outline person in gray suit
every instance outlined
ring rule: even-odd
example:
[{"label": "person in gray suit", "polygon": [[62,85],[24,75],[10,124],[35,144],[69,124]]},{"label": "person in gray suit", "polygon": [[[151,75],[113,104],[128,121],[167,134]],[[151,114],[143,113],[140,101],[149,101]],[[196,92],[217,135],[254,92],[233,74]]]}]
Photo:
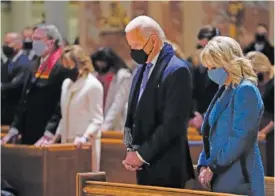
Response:
[{"label": "person in gray suit", "polygon": [[132,77],[132,75],[130,71],[125,63],[119,56],[115,51],[110,48],[104,47],[106,48],[99,48],[96,52],[91,55],[92,62],[97,73],[97,78],[102,82],[104,89],[104,121],[102,127],[103,131],[111,130],[118,131],[122,131],[124,126],[125,121],[128,102],[128,98],[129,94]]}]

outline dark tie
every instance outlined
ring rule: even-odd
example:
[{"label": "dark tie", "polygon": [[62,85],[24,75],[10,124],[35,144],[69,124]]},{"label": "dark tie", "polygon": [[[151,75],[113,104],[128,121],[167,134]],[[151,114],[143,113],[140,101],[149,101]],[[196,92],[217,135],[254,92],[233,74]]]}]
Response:
[{"label": "dark tie", "polygon": [[143,76],[141,85],[139,94],[139,98],[138,100],[140,99],[143,93],[144,89],[145,89],[149,78],[149,74],[151,69],[153,65],[152,63],[148,63],[146,66],[144,73],[143,71]]}]

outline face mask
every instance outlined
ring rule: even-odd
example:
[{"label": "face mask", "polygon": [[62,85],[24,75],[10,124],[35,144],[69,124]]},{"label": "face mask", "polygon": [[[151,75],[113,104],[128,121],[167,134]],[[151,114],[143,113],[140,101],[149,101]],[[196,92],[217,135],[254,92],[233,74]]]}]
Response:
[{"label": "face mask", "polygon": [[257,75],[259,83],[260,82],[262,82],[264,78],[264,77],[263,73],[258,73]]},{"label": "face mask", "polygon": [[258,42],[265,42],[266,41],[266,37],[265,34],[255,34],[255,41]]},{"label": "face mask", "polygon": [[35,55],[39,56],[39,57],[43,55],[45,52],[47,47],[45,43],[41,40],[36,40],[38,41],[33,41],[33,48]]},{"label": "face mask", "polygon": [[94,65],[95,71],[99,73],[100,74],[105,74],[110,70],[110,66],[106,63],[106,66],[99,66],[96,64]]},{"label": "face mask", "polygon": [[139,64],[145,64],[147,60],[149,55],[145,53],[147,52],[144,51],[144,49],[148,43],[150,39],[150,37],[147,42],[142,49],[138,50],[135,49],[131,49],[131,56],[133,60]]},{"label": "face mask", "polygon": [[215,68],[217,69],[208,70],[208,75],[211,80],[219,85],[223,85],[225,82],[228,76],[227,72],[223,69],[225,68]]},{"label": "face mask", "polygon": [[76,67],[72,69],[68,69],[68,76],[67,74],[68,78],[70,78],[74,83],[76,81],[79,75],[79,71],[78,71],[77,67]]},{"label": "face mask", "polygon": [[33,48],[33,44],[32,41],[24,41],[23,46],[24,49],[27,50],[31,50]]},{"label": "face mask", "polygon": [[4,54],[7,58],[12,58],[14,56],[15,50],[11,47],[5,45],[3,47],[2,45],[2,49]]}]

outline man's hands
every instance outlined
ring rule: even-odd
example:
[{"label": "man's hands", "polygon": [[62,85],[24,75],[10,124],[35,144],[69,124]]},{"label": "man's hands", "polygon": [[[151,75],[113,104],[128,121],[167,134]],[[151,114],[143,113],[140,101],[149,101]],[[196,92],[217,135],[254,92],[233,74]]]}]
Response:
[{"label": "man's hands", "polygon": [[141,166],[144,164],[140,159],[137,154],[137,152],[133,151],[135,152],[127,152],[126,158],[122,163],[127,170],[130,171],[134,171],[132,172],[139,170],[141,170]]},{"label": "man's hands", "polygon": [[34,145],[34,146],[39,147],[40,147],[52,144],[54,143],[54,141],[52,137],[48,137],[44,135],[44,136],[41,137]]},{"label": "man's hands", "polygon": [[198,178],[201,185],[205,188],[209,190],[211,190],[211,182],[213,177],[213,173],[210,169],[209,167],[201,167],[199,176]]},{"label": "man's hands", "polygon": [[13,127],[12,126],[6,136],[4,136],[1,140],[1,145],[9,143],[16,143],[17,140],[19,135],[19,131],[15,128]]},{"label": "man's hands", "polygon": [[89,140],[89,139],[83,136],[81,137],[76,137],[74,141],[74,144],[79,148],[81,148],[83,144],[87,143]]}]

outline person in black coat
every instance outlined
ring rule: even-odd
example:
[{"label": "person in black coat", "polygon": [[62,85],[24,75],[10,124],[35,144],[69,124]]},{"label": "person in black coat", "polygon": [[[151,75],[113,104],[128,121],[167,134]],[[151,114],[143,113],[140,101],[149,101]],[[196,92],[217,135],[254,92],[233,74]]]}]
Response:
[{"label": "person in black coat", "polygon": [[37,146],[51,140],[55,133],[61,117],[60,106],[59,101],[60,103],[61,88],[63,81],[68,77],[75,77],[76,73],[74,71],[70,71],[66,69],[61,65],[60,60],[62,53],[62,39],[60,34],[54,25],[45,25],[37,28],[34,33],[33,38],[33,49],[39,58],[34,64],[33,71],[31,68],[25,78],[21,100],[8,134],[2,139],[2,143],[6,143],[12,140],[12,138],[21,133],[21,144],[34,145],[37,141]]},{"label": "person in black coat", "polygon": [[11,33],[6,34],[2,48],[3,54],[7,57],[6,62],[2,62],[1,67],[1,100],[2,104],[1,111],[1,123],[6,125],[10,125],[13,119],[13,116],[17,105],[21,95],[23,86],[24,78],[26,71],[31,64],[31,63],[27,56],[23,54],[22,48],[22,44],[21,37],[19,33]]},{"label": "person in black coat", "polygon": [[261,52],[267,56],[272,65],[274,65],[274,46],[270,44],[270,43],[268,40],[268,29],[267,25],[263,24],[258,24],[255,35],[255,40],[250,44],[246,47],[243,50],[245,54],[252,51],[257,51]]},{"label": "person in black coat", "polygon": [[25,27],[22,32],[23,42],[23,50],[24,54],[28,56],[28,58],[32,61],[36,60],[38,58],[35,54],[33,48],[33,43],[32,36],[34,32],[34,28],[30,27]]},{"label": "person in black coat", "polygon": [[192,95],[193,105],[192,111],[194,111],[191,119],[189,122],[189,126],[196,127],[194,128],[200,129],[203,121],[203,117],[211,101],[216,93],[218,89],[218,85],[209,79],[207,72],[207,68],[201,64],[199,60],[199,56],[201,51],[213,37],[221,35],[220,30],[217,28],[210,25],[204,25],[200,30],[197,36],[198,40],[196,53],[191,57],[188,60],[192,63],[193,67],[192,71],[193,75],[193,91]]},{"label": "person in black coat", "polygon": [[158,23],[151,18],[146,16],[139,16],[132,20],[125,29],[127,41],[131,48],[131,55],[134,61],[139,64],[134,76],[130,93],[128,105],[128,109],[125,126],[124,141],[128,151],[125,159],[123,162],[125,168],[130,171],[136,171],[137,179],[137,183],[141,185],[160,186],[178,188],[184,187],[185,184],[189,179],[194,177],[194,172],[189,150],[187,135],[187,127],[191,106],[192,89],[191,74],[185,61],[175,56],[175,53],[171,45],[165,42],[165,35]]}]

